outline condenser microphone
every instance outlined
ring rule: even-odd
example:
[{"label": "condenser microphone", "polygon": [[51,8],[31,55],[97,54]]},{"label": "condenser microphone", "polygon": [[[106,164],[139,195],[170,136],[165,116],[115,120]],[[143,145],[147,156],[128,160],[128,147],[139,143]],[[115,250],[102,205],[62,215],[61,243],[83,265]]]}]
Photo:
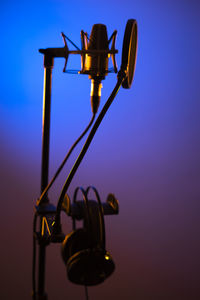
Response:
[{"label": "condenser microphone", "polygon": [[85,67],[84,65],[85,72],[87,72],[91,81],[91,92],[90,94],[91,98],[91,102],[92,112],[96,115],[99,105],[100,101],[102,84],[101,82],[105,77],[108,73],[109,46],[107,31],[106,26],[102,24],[93,25],[87,48],[88,52],[85,57]]}]

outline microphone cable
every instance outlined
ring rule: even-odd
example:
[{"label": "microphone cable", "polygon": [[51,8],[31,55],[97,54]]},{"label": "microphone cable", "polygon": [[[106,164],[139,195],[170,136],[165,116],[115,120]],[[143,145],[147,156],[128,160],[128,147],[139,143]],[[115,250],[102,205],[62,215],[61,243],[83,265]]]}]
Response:
[{"label": "microphone cable", "polygon": [[36,300],[36,238],[37,240],[36,236],[37,232],[36,234],[37,216],[38,218],[37,211],[34,215],[33,224],[33,242],[32,259],[32,299],[35,300]]},{"label": "microphone cable", "polygon": [[89,123],[83,132],[74,143],[69,150],[61,164],[57,170],[54,176],[44,190],[41,195],[37,202],[37,205],[39,205],[42,201],[48,191],[54,182],[64,166],[72,152],[76,146],[78,144],[88,131],[92,125],[94,121],[96,114],[93,114],[91,119]]},{"label": "microphone cable", "polygon": [[[72,152],[77,145],[85,135],[88,131],[92,125],[94,121],[96,114],[93,114],[91,119],[84,131],[82,133],[70,148],[61,164],[57,170],[54,176],[44,190],[40,197],[37,201],[37,205],[39,206],[41,204],[44,197],[54,182],[64,166]],[[38,215],[37,212],[35,212],[33,222],[33,245],[32,254],[33,252],[32,261],[32,299],[35,300],[36,298],[36,245],[37,235],[36,228]]]}]

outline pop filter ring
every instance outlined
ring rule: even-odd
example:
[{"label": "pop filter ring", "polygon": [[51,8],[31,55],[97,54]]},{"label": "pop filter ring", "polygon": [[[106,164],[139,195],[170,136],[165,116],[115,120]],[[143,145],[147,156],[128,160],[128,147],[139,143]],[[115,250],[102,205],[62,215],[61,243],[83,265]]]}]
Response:
[{"label": "pop filter ring", "polygon": [[122,57],[121,70],[125,70],[127,73],[127,75],[125,79],[122,84],[122,87],[127,89],[130,88],[132,83],[135,69],[137,52],[137,23],[135,19],[129,19],[127,22],[126,26],[125,31],[123,42]]}]

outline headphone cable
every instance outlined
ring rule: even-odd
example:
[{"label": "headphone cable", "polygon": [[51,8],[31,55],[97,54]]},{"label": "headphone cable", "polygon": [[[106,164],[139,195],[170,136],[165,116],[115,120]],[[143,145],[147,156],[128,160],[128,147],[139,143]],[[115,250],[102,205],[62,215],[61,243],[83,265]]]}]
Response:
[{"label": "headphone cable", "polygon": [[88,300],[89,300],[88,289],[88,288],[85,284],[85,299]]}]

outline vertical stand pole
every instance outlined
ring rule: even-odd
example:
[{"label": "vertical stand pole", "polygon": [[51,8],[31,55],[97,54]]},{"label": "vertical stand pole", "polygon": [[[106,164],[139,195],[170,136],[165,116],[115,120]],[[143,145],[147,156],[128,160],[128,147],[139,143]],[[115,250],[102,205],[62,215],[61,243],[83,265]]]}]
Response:
[{"label": "vertical stand pole", "polygon": [[[41,179],[41,193],[43,192],[46,187],[48,183],[49,160],[49,152],[50,130],[50,123],[51,101],[51,87],[52,75],[53,61],[53,57],[45,55],[44,56],[44,80],[43,101],[43,108],[42,139],[42,158]],[[47,195],[43,200],[42,203],[49,203]]]},{"label": "vertical stand pole", "polygon": [[[41,193],[43,192],[48,183],[49,159],[49,152],[50,130],[50,119],[51,97],[51,83],[52,79],[53,57],[44,54],[44,81],[43,104],[43,116],[42,139],[42,156],[41,179]],[[45,293],[45,266],[46,250],[46,246],[45,239],[44,240],[41,238],[39,246],[39,256],[38,279],[38,285],[37,300],[47,300],[47,296]],[[49,202],[47,194],[43,199],[43,200],[40,204],[40,206],[44,207],[48,205]],[[40,220],[40,236],[42,231],[42,221],[43,217],[41,215]],[[43,236],[45,237],[45,232]]]}]

